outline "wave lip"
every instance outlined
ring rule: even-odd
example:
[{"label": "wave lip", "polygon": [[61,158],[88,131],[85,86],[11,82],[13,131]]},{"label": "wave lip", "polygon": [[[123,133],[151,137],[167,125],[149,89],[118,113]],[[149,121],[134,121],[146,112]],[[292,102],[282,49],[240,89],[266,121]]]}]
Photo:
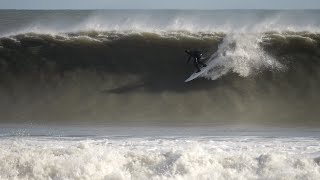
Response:
[{"label": "wave lip", "polygon": [[182,11],[176,10],[168,11],[164,10],[148,11],[119,10],[93,11],[28,11],[0,10],[0,31],[1,37],[20,34],[29,33],[50,34],[55,35],[61,33],[85,31],[114,31],[119,33],[129,31],[142,32],[159,33],[169,31],[207,32],[242,33],[250,32],[251,33],[261,33],[271,31],[306,31],[319,33],[320,22],[319,19],[320,14],[319,11],[286,11],[244,10],[222,11]]}]

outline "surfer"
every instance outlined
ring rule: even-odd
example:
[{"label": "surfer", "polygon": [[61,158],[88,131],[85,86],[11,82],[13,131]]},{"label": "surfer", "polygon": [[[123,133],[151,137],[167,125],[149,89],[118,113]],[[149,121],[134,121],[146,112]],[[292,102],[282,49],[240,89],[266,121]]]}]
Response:
[{"label": "surfer", "polygon": [[193,63],[194,65],[197,69],[197,73],[201,71],[199,67],[199,63],[200,64],[204,67],[208,66],[204,63],[200,61],[201,57],[202,57],[202,53],[199,51],[191,51],[188,49],[184,51],[189,55],[189,57],[187,61],[188,64],[192,57],[194,59]]}]

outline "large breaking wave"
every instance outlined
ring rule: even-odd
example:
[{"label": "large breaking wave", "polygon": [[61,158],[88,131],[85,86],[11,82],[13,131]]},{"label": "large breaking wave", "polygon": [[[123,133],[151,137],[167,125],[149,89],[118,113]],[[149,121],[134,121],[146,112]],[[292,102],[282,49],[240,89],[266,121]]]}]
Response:
[{"label": "large breaking wave", "polygon": [[[194,33],[186,31],[175,31],[158,34],[147,32],[143,33],[129,32],[125,33],[111,32],[85,31],[86,32],[67,33],[55,35],[31,33],[21,34],[1,38],[0,60],[1,58],[1,87],[2,105],[6,119],[27,119],[31,117],[38,119],[64,118],[75,119],[89,117],[100,120],[110,116],[116,119],[124,119],[122,112],[137,116],[133,119],[162,119],[163,111],[169,111],[169,117],[181,116],[176,111],[177,107],[181,112],[184,119],[192,113],[193,103],[198,106],[193,118],[209,121],[235,119],[236,114],[242,114],[244,119],[269,119],[260,115],[270,110],[272,114],[272,119],[294,120],[298,121],[306,116],[313,122],[318,118],[318,112],[314,111],[319,101],[318,91],[319,87],[319,41],[320,34],[309,32],[266,32],[261,34],[245,33],[228,34],[221,32],[204,32]],[[208,58],[208,64],[213,68],[203,77],[210,80],[198,79],[188,84],[182,83],[193,70],[192,65],[185,65],[186,57],[183,50],[187,48],[196,48],[202,50]],[[65,112],[57,107],[62,103],[74,108],[75,112]],[[154,107],[146,110],[146,103],[152,99]],[[222,107],[227,107],[232,113],[224,114]],[[273,113],[284,113],[282,117]],[[29,102],[37,107],[32,106],[28,107]],[[271,105],[278,102],[280,106]],[[126,102],[127,97],[132,104]],[[12,105],[14,110],[8,110]],[[128,105],[122,107],[123,103]],[[19,114],[22,110],[23,115]],[[48,118],[47,113],[51,114]],[[184,97],[188,98],[182,101]]]},{"label": "large breaking wave", "polygon": [[[124,71],[121,73],[133,73],[140,74],[147,71],[161,68],[161,66],[168,66],[166,70],[175,69],[185,69],[181,63],[187,58],[182,51],[187,48],[202,50],[207,57],[205,61],[213,67],[204,77],[214,80],[230,72],[234,72],[241,76],[246,77],[258,71],[271,70],[269,71],[286,69],[286,65],[297,63],[299,57],[303,58],[305,63],[313,63],[306,57],[318,55],[318,47],[320,34],[308,32],[268,32],[261,34],[241,33],[233,34],[226,34],[221,32],[211,33],[205,32],[193,33],[185,31],[176,31],[159,34],[145,32],[141,33],[128,32],[126,33],[89,31],[91,32],[87,32],[71,33],[56,35],[29,33],[0,38],[3,71],[14,71],[12,67],[13,62],[16,70],[22,65],[26,72],[32,67],[45,68],[44,64],[54,64],[57,71],[72,70],[77,68],[97,70],[103,68],[105,72],[112,71]],[[121,68],[112,69],[111,66],[116,66],[121,64]],[[14,63],[14,59],[22,59]]]},{"label": "large breaking wave", "polygon": [[[190,122],[194,123],[223,121],[228,122],[242,121],[251,122],[296,122],[302,124],[318,124],[318,119],[320,66],[319,51],[320,38],[318,17],[318,11],[277,12],[261,11],[167,11],[142,12],[116,11],[98,13],[77,11],[73,12],[63,11],[42,12],[34,11],[2,11],[0,47],[0,88],[2,121],[10,122],[31,121],[82,121],[89,122],[100,121],[125,122],[129,121],[147,123]],[[203,51],[211,68],[204,76],[187,84],[183,82],[193,71],[194,67],[185,64],[187,58],[184,52],[186,48],[197,49]],[[6,17],[16,17],[13,21]]]}]

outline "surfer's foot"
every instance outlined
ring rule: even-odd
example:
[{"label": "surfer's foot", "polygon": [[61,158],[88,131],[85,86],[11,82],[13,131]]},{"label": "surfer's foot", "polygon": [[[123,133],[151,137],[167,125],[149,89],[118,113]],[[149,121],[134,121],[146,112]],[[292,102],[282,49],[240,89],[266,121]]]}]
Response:
[{"label": "surfer's foot", "polygon": [[199,70],[195,73],[198,73],[202,70]]},{"label": "surfer's foot", "polygon": [[207,65],[205,64],[203,64],[203,67],[207,67]]}]

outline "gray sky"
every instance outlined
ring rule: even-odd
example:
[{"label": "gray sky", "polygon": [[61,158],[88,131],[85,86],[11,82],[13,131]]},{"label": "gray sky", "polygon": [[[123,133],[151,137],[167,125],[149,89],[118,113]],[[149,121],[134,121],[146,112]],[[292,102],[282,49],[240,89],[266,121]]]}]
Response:
[{"label": "gray sky", "polygon": [[320,0],[0,0],[0,9],[320,9]]}]

